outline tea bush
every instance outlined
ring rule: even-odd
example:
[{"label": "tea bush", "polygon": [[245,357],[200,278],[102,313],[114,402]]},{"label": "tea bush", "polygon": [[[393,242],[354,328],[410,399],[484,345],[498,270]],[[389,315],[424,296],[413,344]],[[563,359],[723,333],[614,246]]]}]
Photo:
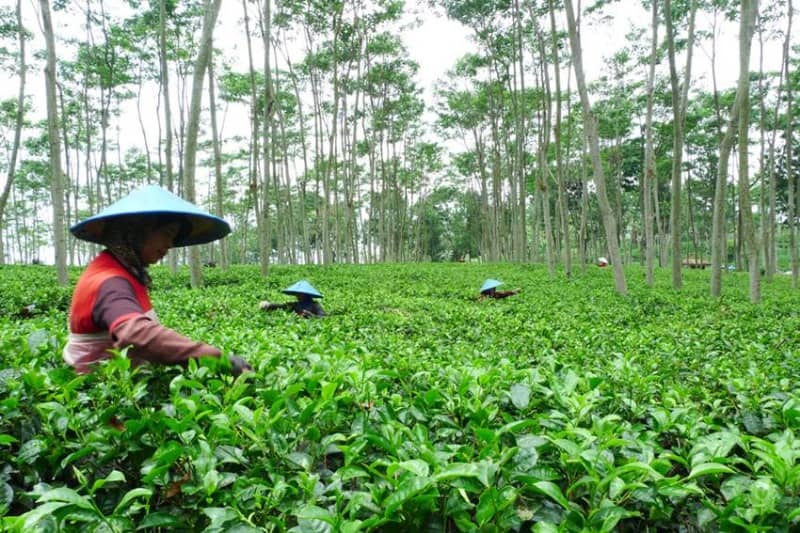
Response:
[{"label": "tea bush", "polygon": [[[364,266],[274,267],[266,280],[252,267],[207,270],[204,290],[190,290],[188,273],[155,268],[152,298],[162,323],[249,359],[256,371],[233,380],[216,360],[204,360],[185,368],[130,367],[123,353],[88,376],[78,376],[61,362],[70,289],[57,288],[53,271],[45,267],[1,267],[0,276],[0,529],[15,531],[158,531],[491,531],[792,530],[800,519],[800,390],[797,385],[800,297],[783,277],[764,287],[764,304],[754,307],[746,301],[746,276],[726,273],[724,299],[709,299],[707,272],[685,272],[685,288],[677,293],[669,287],[668,272],[659,272],[656,288],[644,287],[642,271],[630,268],[631,296],[616,296],[608,270],[592,268],[573,279],[549,279],[545,268],[523,265],[397,264]],[[283,301],[280,289],[305,276],[324,293],[325,320],[305,320],[287,313],[260,313],[259,300]],[[524,290],[506,301],[476,301],[477,287],[489,276]],[[18,313],[33,303],[35,313]]]}]

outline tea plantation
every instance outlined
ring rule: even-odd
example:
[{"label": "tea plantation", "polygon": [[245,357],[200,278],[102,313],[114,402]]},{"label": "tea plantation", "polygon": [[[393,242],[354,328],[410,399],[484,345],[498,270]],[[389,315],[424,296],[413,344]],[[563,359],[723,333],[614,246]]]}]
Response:
[{"label": "tea plantation", "polygon": [[[708,298],[708,272],[686,271],[683,291],[669,289],[669,272],[659,272],[656,288],[645,287],[642,270],[629,269],[630,297],[615,295],[610,270],[593,267],[574,279],[550,279],[544,267],[520,265],[394,265],[274,268],[265,280],[253,266],[206,270],[206,289],[190,290],[187,270],[174,275],[163,267],[154,268],[153,302],[163,324],[248,359],[256,370],[234,380],[215,359],[185,368],[131,368],[121,356],[87,376],[78,376],[61,360],[71,289],[56,287],[54,271],[47,267],[0,266],[0,531],[345,531],[787,531],[800,529],[800,359],[800,295],[784,276],[765,286],[762,306],[748,304],[746,274],[725,274],[723,300]],[[259,300],[284,301],[280,289],[304,277],[323,293],[327,319],[306,320],[287,313],[258,311]],[[477,301],[477,288],[489,276],[523,292],[505,300]]]}]

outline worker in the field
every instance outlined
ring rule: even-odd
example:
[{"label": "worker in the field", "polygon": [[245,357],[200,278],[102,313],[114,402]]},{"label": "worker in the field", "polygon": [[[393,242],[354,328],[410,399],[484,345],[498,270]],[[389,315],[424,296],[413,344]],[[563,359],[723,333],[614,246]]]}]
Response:
[{"label": "worker in the field", "polygon": [[303,317],[308,318],[314,317],[318,318],[326,315],[322,307],[315,299],[324,297],[307,280],[302,280],[281,291],[286,294],[296,296],[296,301],[283,303],[272,303],[268,301],[261,301],[260,308],[265,311],[269,311],[281,309],[286,310],[290,310]]},{"label": "worker in the field", "polygon": [[[227,222],[203,211],[166,190],[152,185],[139,188],[97,214],[73,226],[70,231],[77,238],[102,245],[106,248],[92,260],[77,282],[69,313],[69,338],[63,352],[64,360],[81,373],[88,372],[93,364],[113,356],[108,350],[129,348],[127,355],[134,363],[185,364],[189,359],[205,356],[218,358],[223,354],[219,348],[190,339],[160,324],[150,300],[151,279],[147,267],[162,259],[170,248],[205,243],[224,237],[231,231]],[[251,370],[250,365],[240,357],[228,355],[235,375]]]},{"label": "worker in the field", "polygon": [[518,288],[510,291],[498,291],[497,288],[504,283],[494,279],[487,279],[480,288],[479,292],[480,294],[479,299],[491,298],[496,299],[502,299],[519,293],[521,289]]}]

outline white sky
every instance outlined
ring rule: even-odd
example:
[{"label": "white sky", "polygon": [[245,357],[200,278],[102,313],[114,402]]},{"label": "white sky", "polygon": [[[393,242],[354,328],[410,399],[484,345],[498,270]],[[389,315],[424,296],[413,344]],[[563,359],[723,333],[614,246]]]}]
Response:
[{"label": "white sky", "polygon": [[[438,12],[429,8],[425,0],[408,0],[409,4],[422,20],[421,26],[404,31],[403,38],[411,57],[420,64],[418,81],[423,88],[426,100],[432,104],[434,84],[443,77],[459,57],[476,48],[471,41],[471,30],[454,21],[446,19]],[[599,77],[608,58],[625,44],[625,36],[632,27],[649,25],[649,14],[636,0],[623,0],[605,7],[601,15],[584,16],[582,32],[585,71],[589,81]],[[215,33],[215,46],[223,50],[226,59],[242,71],[247,69],[246,49],[242,31],[242,17],[241,4],[230,2],[234,9],[222,9]],[[717,72],[719,89],[734,86],[738,77],[738,21],[719,21],[720,33],[717,50]],[[710,44],[704,43],[695,50],[693,73],[693,86],[710,89]],[[28,47],[28,58],[30,62],[31,51],[43,48],[34,2],[22,2],[27,27],[35,33],[33,45]],[[44,115],[42,72],[29,70],[28,93],[33,96],[35,110]],[[773,41],[765,45],[765,69],[778,70],[781,56],[781,43]],[[59,34],[63,36],[67,24],[76,28],[80,20],[65,20],[64,12],[54,13],[54,23]],[[9,98],[16,95],[16,83],[2,83],[0,87],[0,97]],[[754,39],[750,70],[757,70],[759,51],[758,41]],[[711,31],[711,19],[698,18],[697,30]],[[0,4],[13,5],[14,0],[0,0]],[[114,2],[107,2],[107,10],[112,11]],[[679,70],[685,61],[679,58]],[[254,60],[260,64],[260,58],[257,54]],[[663,39],[663,27],[658,38]],[[259,46],[256,38],[253,46]]]}]

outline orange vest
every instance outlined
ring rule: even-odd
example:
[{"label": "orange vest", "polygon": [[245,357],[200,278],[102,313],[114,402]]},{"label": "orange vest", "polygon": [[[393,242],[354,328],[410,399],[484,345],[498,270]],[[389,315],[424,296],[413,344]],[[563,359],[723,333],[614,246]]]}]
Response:
[{"label": "orange vest", "polygon": [[69,313],[69,325],[71,333],[82,334],[99,333],[105,331],[94,323],[92,316],[99,290],[103,283],[112,277],[120,277],[126,279],[131,285],[135,293],[136,298],[142,308],[142,312],[146,313],[152,309],[147,288],[142,283],[117,261],[111,253],[103,250],[88,266],[79,279],[74,292]]}]

